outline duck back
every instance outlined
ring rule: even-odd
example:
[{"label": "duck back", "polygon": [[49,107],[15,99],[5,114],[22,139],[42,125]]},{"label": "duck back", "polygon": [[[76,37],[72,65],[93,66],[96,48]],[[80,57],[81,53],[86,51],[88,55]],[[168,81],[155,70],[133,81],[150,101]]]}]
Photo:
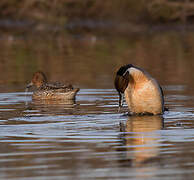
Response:
[{"label": "duck back", "polygon": [[137,114],[162,114],[164,110],[163,105],[164,107],[164,102],[162,89],[161,88],[157,81],[153,78],[146,72],[140,69],[135,69],[135,68],[131,70],[131,75],[134,81],[130,81],[125,91],[125,98],[129,108],[130,112]]}]

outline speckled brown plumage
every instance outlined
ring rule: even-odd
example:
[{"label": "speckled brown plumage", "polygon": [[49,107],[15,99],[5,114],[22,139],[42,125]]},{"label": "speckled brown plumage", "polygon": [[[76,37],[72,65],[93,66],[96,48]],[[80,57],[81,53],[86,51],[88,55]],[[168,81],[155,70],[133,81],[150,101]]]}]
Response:
[{"label": "speckled brown plumage", "polygon": [[33,95],[33,99],[47,99],[62,100],[60,99],[66,100],[75,99],[75,97],[77,93],[79,90],[79,88],[75,88],[70,84],[64,84],[59,82],[49,83],[48,82],[46,77],[44,73],[40,71],[37,72],[33,74],[32,80],[27,86],[27,88],[31,88],[29,87],[34,86],[36,87],[36,91],[34,91]]}]

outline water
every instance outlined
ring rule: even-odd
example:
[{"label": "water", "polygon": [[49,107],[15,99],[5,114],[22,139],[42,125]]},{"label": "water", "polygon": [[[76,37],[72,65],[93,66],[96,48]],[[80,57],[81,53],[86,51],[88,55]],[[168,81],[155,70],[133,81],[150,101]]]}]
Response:
[{"label": "water", "polygon": [[194,172],[193,168],[194,164],[194,131],[193,96],[184,95],[186,87],[181,85],[177,86],[164,86],[165,92],[166,105],[169,107],[169,111],[162,116],[127,117],[123,112],[127,111],[126,104],[122,110],[122,113],[118,113],[118,97],[117,92],[113,89],[81,89],[77,96],[76,103],[68,104],[51,104],[31,101],[32,92],[0,93],[0,129],[0,173],[0,179],[24,179],[28,178],[33,180],[38,179],[145,179],[183,179],[186,175],[187,179],[192,179]]},{"label": "water", "polygon": [[[101,35],[92,32],[79,35],[57,34],[47,35],[35,32],[28,35],[7,33],[0,36],[0,68],[1,72],[0,81],[0,179],[12,180],[69,179],[99,179],[103,180],[114,179],[152,179],[181,179],[193,179],[194,173],[194,89],[193,81],[194,53],[194,37],[192,32],[183,33],[171,31],[152,32],[142,34],[131,34],[123,36]],[[160,82],[164,90],[165,98],[165,105],[170,109],[161,116],[129,117],[125,114],[128,110],[126,105],[118,112],[118,95],[113,86],[114,73],[120,66],[129,62],[145,69]],[[44,101],[31,101],[32,92],[25,92],[25,87],[30,81],[33,73],[38,70],[43,70],[51,81],[71,82],[76,87],[80,88],[75,102],[67,102],[69,103]]]}]

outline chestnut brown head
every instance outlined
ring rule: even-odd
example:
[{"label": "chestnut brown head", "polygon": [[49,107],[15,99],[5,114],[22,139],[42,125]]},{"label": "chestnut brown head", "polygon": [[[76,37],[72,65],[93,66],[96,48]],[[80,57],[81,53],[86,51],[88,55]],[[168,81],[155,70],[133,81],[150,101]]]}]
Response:
[{"label": "chestnut brown head", "polygon": [[131,67],[134,67],[132,66],[134,65],[131,64],[127,65],[120,67],[121,68],[117,71],[114,83],[115,87],[119,94],[119,107],[121,107],[122,106],[123,96],[124,93],[126,88],[127,88],[129,81],[129,73],[128,69]]},{"label": "chestnut brown head", "polygon": [[40,71],[38,71],[34,73],[31,81],[27,86],[27,88],[31,88],[29,87],[34,86],[38,88],[39,88],[46,83],[47,83],[47,79],[44,73]]}]

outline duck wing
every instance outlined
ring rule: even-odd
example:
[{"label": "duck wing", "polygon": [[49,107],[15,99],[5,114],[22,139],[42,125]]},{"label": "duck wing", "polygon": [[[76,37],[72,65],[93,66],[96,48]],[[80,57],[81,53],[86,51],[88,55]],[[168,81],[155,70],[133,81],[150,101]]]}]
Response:
[{"label": "duck wing", "polygon": [[70,84],[64,84],[59,82],[56,82],[52,83],[47,83],[40,87],[40,90],[59,90],[64,91],[65,90],[66,91],[74,89],[72,88],[74,87]]}]

